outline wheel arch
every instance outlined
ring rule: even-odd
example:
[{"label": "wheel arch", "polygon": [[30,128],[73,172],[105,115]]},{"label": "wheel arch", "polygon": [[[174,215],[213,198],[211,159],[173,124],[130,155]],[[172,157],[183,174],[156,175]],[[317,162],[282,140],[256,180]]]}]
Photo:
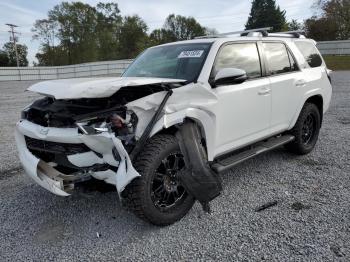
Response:
[{"label": "wheel arch", "polygon": [[174,114],[165,115],[160,119],[158,120],[151,133],[151,137],[157,134],[168,134],[175,135],[178,129],[177,125],[182,124],[187,119],[194,122],[199,125],[201,132],[203,136],[208,157],[208,161],[212,161],[214,159],[215,143],[215,116],[208,112],[200,109],[190,108],[180,112],[172,113]]},{"label": "wheel arch", "polygon": [[304,104],[307,103],[312,103],[316,105],[319,111],[321,119],[320,119],[321,121],[320,122],[322,126],[323,114],[323,99],[322,95],[318,94],[319,95],[315,95],[310,97],[306,100]]},{"label": "wheel arch", "polygon": [[322,95],[318,93],[312,93],[305,97],[305,98],[303,102],[299,107],[297,113],[296,113],[290,126],[289,129],[293,128],[300,114],[302,109],[306,103],[312,103],[316,105],[319,110],[321,118],[321,124],[322,126],[323,114],[324,104],[324,100]]}]

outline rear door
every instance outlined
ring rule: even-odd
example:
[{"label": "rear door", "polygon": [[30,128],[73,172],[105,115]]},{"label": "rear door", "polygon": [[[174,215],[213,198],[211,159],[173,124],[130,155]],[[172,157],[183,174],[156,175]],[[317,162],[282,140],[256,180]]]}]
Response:
[{"label": "rear door", "polygon": [[266,64],[267,72],[270,82],[272,107],[271,108],[271,133],[277,133],[286,130],[289,126],[292,119],[296,111],[303,93],[303,87],[305,86],[306,82],[301,71],[300,71],[295,59],[291,52],[283,42],[275,42],[264,41],[262,44],[264,52]]}]

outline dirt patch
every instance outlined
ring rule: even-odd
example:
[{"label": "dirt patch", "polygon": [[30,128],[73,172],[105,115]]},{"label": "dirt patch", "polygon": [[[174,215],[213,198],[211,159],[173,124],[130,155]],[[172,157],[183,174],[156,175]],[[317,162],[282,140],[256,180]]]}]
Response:
[{"label": "dirt patch", "polygon": [[344,125],[349,125],[350,123],[350,118],[346,117],[342,117],[344,118],[340,118],[339,117],[338,122]]},{"label": "dirt patch", "polygon": [[300,211],[304,209],[310,209],[311,207],[310,205],[306,205],[300,202],[294,202],[293,204],[292,202],[291,208],[296,211]]},{"label": "dirt patch", "polygon": [[15,167],[17,168],[12,168],[8,170],[3,170],[5,171],[0,172],[0,181],[3,180],[4,180],[15,175],[21,174],[20,173],[24,170],[20,167]]},{"label": "dirt patch", "polygon": [[45,244],[48,242],[56,242],[61,241],[64,237],[64,227],[65,229],[63,222],[55,221],[51,221],[53,222],[47,222],[42,225],[40,229],[36,234],[34,239],[36,243],[41,244]]}]

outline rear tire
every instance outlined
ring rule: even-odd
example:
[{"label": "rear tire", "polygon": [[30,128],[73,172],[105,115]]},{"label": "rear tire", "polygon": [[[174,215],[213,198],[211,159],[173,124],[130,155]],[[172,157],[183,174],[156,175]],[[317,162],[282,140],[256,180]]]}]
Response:
[{"label": "rear tire", "polygon": [[165,134],[160,134],[150,139],[142,151],[135,160],[133,164],[136,170],[140,173],[141,177],[134,179],[125,189],[122,193],[123,201],[124,205],[140,218],[155,225],[162,226],[169,225],[179,220],[186,215],[193,205],[195,201],[193,197],[189,195],[181,185],[176,175],[178,171],[184,169],[185,165],[183,158],[177,139],[173,136]]},{"label": "rear tire", "polygon": [[285,146],[287,150],[295,154],[302,155],[310,153],[313,149],[318,139],[319,132],[321,124],[321,118],[320,113],[318,107],[314,104],[310,103],[306,103],[303,108],[295,125],[290,131],[289,133],[295,137],[293,141],[289,143]]}]

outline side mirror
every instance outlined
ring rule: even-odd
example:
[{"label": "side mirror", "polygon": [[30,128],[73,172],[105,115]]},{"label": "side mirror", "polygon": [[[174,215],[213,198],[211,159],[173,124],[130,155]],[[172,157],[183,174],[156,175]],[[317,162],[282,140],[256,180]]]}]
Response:
[{"label": "side mirror", "polygon": [[238,84],[242,83],[248,79],[248,78],[245,71],[241,69],[233,68],[222,68],[224,69],[220,69],[217,73],[214,80],[214,87],[221,85]]}]

